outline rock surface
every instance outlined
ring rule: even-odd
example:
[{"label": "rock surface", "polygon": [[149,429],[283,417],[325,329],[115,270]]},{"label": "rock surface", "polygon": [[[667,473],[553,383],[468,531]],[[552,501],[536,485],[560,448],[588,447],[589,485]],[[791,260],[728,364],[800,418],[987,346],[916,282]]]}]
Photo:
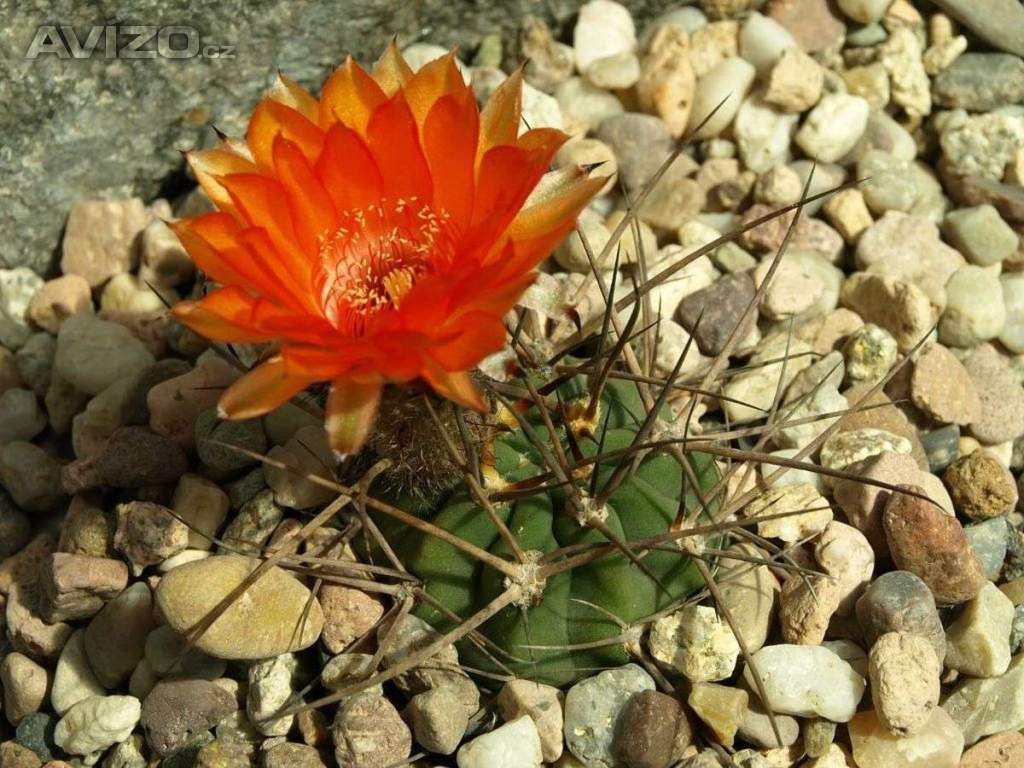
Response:
[{"label": "rock surface", "polygon": [[[348,51],[366,63],[372,63],[394,35],[416,36],[429,27],[432,40],[446,47],[458,42],[472,49],[484,34],[496,31],[511,35],[525,15],[539,11],[530,0],[516,0],[516,5],[485,8],[430,2],[398,8],[382,0],[359,4],[340,16],[334,3],[320,1],[299,7],[286,2],[275,3],[253,19],[245,16],[246,4],[237,0],[202,8],[189,22],[222,57],[182,59],[121,59],[115,72],[103,56],[92,56],[72,68],[55,54],[42,54],[33,60],[24,58],[40,25],[54,22],[52,3],[35,0],[17,5],[0,35],[2,48],[17,52],[17,74],[0,85],[0,102],[18,106],[8,122],[7,142],[11,153],[0,168],[19,196],[6,196],[0,210],[0,237],[8,245],[0,259],[0,267],[27,266],[42,274],[48,266],[72,201],[102,195],[121,197],[136,194],[148,199],[182,172],[180,150],[211,145],[216,138],[208,127],[211,122],[232,134],[241,133],[250,110],[278,70],[315,89]],[[176,24],[179,20],[156,2],[135,6],[129,23]],[[62,22],[82,29],[106,20],[94,18],[92,11],[69,4],[58,13]],[[578,10],[578,3],[559,0],[543,8],[547,20],[563,22]],[[638,0],[629,7],[638,18],[649,17],[672,5],[661,0]],[[93,158],[107,155],[111,146],[120,147],[98,175]],[[44,123],[34,118],[44,113],[42,93],[57,119]],[[289,31],[297,29],[308,30],[301,41]],[[273,61],[257,52],[275,50]],[[98,115],[94,106],[100,102],[108,106]],[[58,186],[49,182],[57,175],[64,180]]]}]

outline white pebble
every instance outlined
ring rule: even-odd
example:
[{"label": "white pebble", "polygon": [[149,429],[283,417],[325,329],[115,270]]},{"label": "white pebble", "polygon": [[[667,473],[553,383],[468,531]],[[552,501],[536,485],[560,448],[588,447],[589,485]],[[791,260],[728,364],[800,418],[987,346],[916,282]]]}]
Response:
[{"label": "white pebble", "polygon": [[58,723],[54,732],[54,741],[64,752],[74,755],[90,755],[128,739],[140,719],[141,713],[141,702],[133,696],[99,696],[83,700],[72,706]]},{"label": "white pebble", "polygon": [[693,135],[696,140],[711,138],[718,135],[732,122],[744,98],[754,81],[756,74],[754,67],[742,58],[730,57],[720,62],[699,80],[687,130],[692,131],[707,118],[707,122]]},{"label": "white pebble", "polygon": [[942,343],[956,347],[972,347],[1001,334],[1006,322],[1006,312],[1003,300],[1003,290],[998,276],[988,269],[973,265],[967,265],[957,270],[946,284],[947,303],[939,324],[939,338]]},{"label": "white pebble", "polygon": [[[838,722],[847,722],[854,716],[866,686],[865,680],[845,661],[823,646],[783,645],[765,646],[753,655],[753,661],[762,679],[770,706],[776,712],[802,717],[819,717]],[[758,690],[749,665],[744,672],[744,677],[751,690]]]},{"label": "white pebble", "polygon": [[534,721],[528,716],[524,715],[472,740],[461,747],[457,754],[457,768],[538,768],[542,762],[542,752],[540,739]]},{"label": "white pebble", "polygon": [[798,145],[811,157],[822,162],[835,162],[852,150],[865,131],[870,110],[868,102],[861,97],[840,93],[833,93],[824,96],[810,112],[795,138]]},{"label": "white pebble", "polygon": [[741,56],[755,67],[759,75],[764,76],[778,60],[786,49],[796,46],[796,41],[790,32],[775,20],[755,12],[749,15],[739,34],[739,47]]},{"label": "white pebble", "polygon": [[585,74],[590,66],[599,59],[633,51],[636,45],[635,25],[629,11],[626,7],[610,0],[591,0],[580,8],[573,38],[577,70]]},{"label": "white pebble", "polygon": [[745,165],[756,173],[764,173],[775,167],[784,165],[790,161],[790,150],[791,140],[799,121],[799,115],[782,113],[763,100],[763,96],[756,93],[744,100],[735,117],[734,130],[739,151]]},{"label": "white pebble", "polygon": [[51,706],[58,715],[63,715],[73,706],[83,700],[94,697],[101,697],[105,695],[105,690],[93,672],[85,652],[84,641],[84,630],[78,630],[69,639],[62,651],[57,663],[50,695]]}]

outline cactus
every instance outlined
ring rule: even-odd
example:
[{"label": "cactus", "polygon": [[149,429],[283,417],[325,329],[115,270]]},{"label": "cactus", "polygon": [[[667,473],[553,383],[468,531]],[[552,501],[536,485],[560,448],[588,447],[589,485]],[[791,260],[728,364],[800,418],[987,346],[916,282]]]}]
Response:
[{"label": "cactus", "polygon": [[[624,551],[566,569],[563,549],[613,542],[628,551],[636,541],[666,534],[679,521],[699,508],[699,495],[707,495],[719,478],[713,460],[707,454],[691,453],[686,458],[693,473],[688,473],[666,452],[649,452],[635,463],[629,451],[640,435],[645,413],[635,382],[609,380],[593,409],[585,380],[578,376],[558,386],[546,400],[558,403],[546,420],[538,404],[530,403],[518,422],[499,404],[506,427],[484,449],[483,492],[497,495],[526,481],[525,492],[491,507],[509,533],[505,535],[471,491],[461,487],[433,502],[419,502],[417,513],[432,524],[509,562],[518,560],[508,535],[519,545],[522,595],[483,624],[479,630],[500,652],[497,657],[464,640],[460,655],[467,666],[494,673],[504,672],[562,686],[598,669],[627,662],[629,636],[618,639],[621,624],[633,624],[684,601],[705,583],[685,550],[636,550],[633,563]],[[457,619],[466,619],[500,596],[517,577],[506,576],[438,537],[380,515],[379,526],[408,570],[423,581],[424,590],[451,613],[423,602],[418,615],[441,629],[450,629]],[[607,458],[576,470],[571,489],[563,485],[532,490],[528,482],[548,469],[551,454],[544,450],[554,436],[563,454],[591,458],[599,454]],[[663,406],[653,422],[656,430],[669,429],[670,410]],[[394,498],[397,507],[414,508],[415,498]],[[543,576],[542,564],[552,565],[552,575]]]}]

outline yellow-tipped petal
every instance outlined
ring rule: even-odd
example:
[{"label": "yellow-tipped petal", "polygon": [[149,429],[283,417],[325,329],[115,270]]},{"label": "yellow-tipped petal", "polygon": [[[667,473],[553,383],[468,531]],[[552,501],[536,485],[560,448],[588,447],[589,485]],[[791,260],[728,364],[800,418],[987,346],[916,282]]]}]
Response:
[{"label": "yellow-tipped petal", "polygon": [[360,449],[368,438],[379,407],[382,387],[379,382],[361,382],[349,379],[338,379],[333,382],[328,399],[325,424],[330,446],[337,454],[348,455],[353,454]]}]

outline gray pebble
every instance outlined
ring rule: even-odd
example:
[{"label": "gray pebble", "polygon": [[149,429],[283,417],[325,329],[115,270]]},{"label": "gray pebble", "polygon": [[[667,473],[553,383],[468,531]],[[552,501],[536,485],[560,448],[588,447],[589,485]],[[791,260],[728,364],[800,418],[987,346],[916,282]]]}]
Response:
[{"label": "gray pebble", "polygon": [[946,648],[945,633],[936,608],[934,597],[925,583],[918,576],[906,571],[892,571],[881,576],[871,583],[856,603],[856,615],[864,635],[865,647],[871,647],[881,635],[891,632],[907,632],[920,635],[932,644],[940,661],[945,657]]},{"label": "gray pebble", "polygon": [[934,78],[932,85],[932,95],[936,104],[943,107],[962,108],[970,111],[983,112],[991,111],[1008,104],[1013,104],[1024,100],[1024,61],[1020,57],[1002,53],[967,52],[963,54]]},{"label": "gray pebble", "polygon": [[964,529],[969,543],[989,580],[994,581],[998,578],[1007,554],[1009,528],[1004,517],[1000,516],[981,522],[965,526]]},{"label": "gray pebble", "polygon": [[959,443],[961,431],[959,425],[951,424],[926,432],[921,432],[919,436],[927,457],[930,471],[937,474],[942,471],[959,456]]}]

